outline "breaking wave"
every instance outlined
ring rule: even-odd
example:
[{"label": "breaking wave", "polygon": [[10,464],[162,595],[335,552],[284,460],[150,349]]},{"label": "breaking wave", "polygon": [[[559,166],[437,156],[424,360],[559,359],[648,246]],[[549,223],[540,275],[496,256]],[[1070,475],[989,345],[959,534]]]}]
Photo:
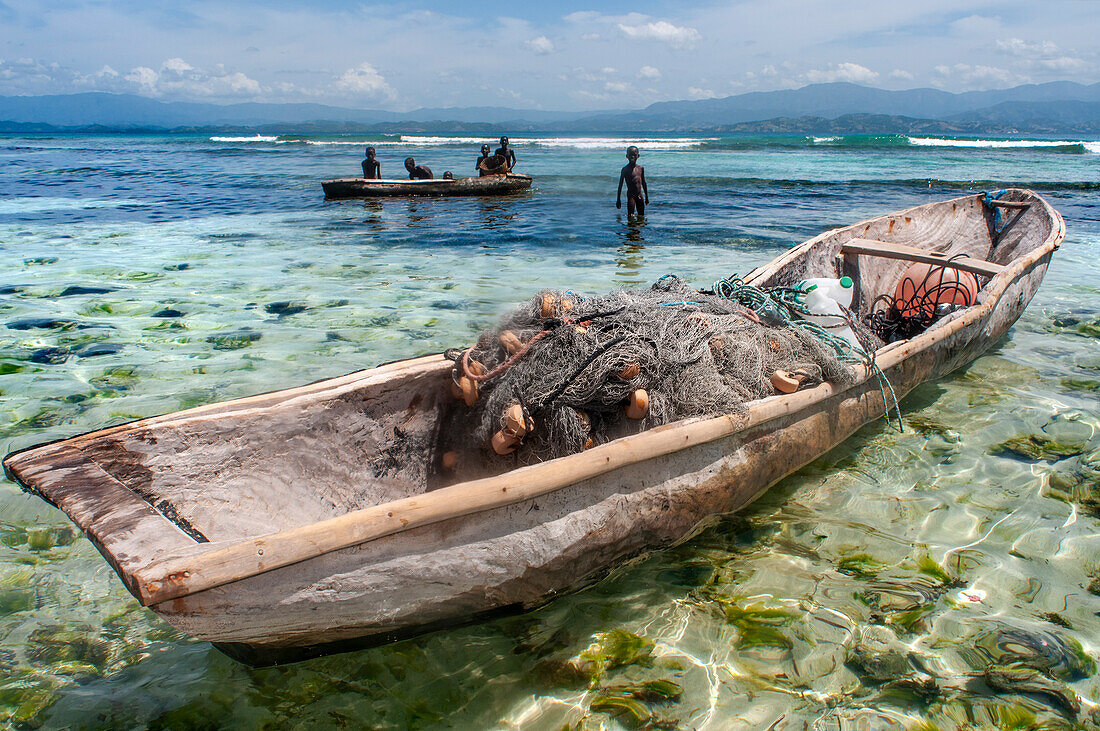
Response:
[{"label": "breaking wave", "polygon": [[279,138],[276,136],[260,135],[258,134],[253,136],[216,136],[210,137],[210,141],[217,142],[276,142]]}]

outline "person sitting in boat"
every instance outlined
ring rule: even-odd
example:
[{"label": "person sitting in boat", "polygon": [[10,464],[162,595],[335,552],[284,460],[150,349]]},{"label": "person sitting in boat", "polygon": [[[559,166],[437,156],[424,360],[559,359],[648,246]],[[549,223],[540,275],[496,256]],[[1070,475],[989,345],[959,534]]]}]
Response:
[{"label": "person sitting in boat", "polygon": [[453,180],[454,178],[453,173],[450,171],[445,171],[442,177],[445,180]]},{"label": "person sitting in boat", "polygon": [[629,163],[622,168],[618,185],[616,208],[621,210],[622,204],[621,198],[624,181],[627,186],[627,204],[628,216],[636,214],[639,218],[644,217],[645,206],[649,203],[648,190],[644,174],[644,168],[636,163],[640,155],[639,149],[635,146],[630,146],[625,153]]},{"label": "person sitting in boat", "polygon": [[380,179],[380,164],[376,159],[376,153],[375,148],[371,146],[366,148],[365,153],[366,158],[362,161],[363,177],[366,179]]},{"label": "person sitting in boat", "polygon": [[477,170],[481,176],[484,176],[490,174],[484,166],[486,162],[492,157],[491,153],[491,147],[487,144],[483,144],[480,149],[481,154],[475,165],[475,170]]},{"label": "person sitting in boat", "polygon": [[516,161],[516,156],[513,150],[509,146],[509,138],[503,135],[500,139],[500,147],[495,151],[494,155],[504,156],[506,163],[504,172],[510,172],[515,167]]},{"label": "person sitting in boat", "polygon": [[404,162],[404,166],[409,173],[409,180],[433,179],[433,173],[429,167],[422,165],[417,165],[412,157],[407,157]]}]

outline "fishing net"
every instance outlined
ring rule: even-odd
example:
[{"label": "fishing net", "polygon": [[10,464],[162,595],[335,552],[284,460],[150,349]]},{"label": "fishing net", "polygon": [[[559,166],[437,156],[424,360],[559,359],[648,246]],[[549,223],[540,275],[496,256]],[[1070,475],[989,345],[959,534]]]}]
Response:
[{"label": "fishing net", "polygon": [[[745,402],[776,394],[770,378],[777,369],[799,373],[811,384],[825,381],[847,387],[858,377],[853,365],[867,357],[800,318],[800,291],[784,288],[760,290],[733,279],[720,281],[708,292],[693,291],[680,279],[667,275],[647,290],[621,290],[587,298],[572,292],[544,291],[516,309],[495,328],[482,333],[474,347],[446,353],[455,362],[453,390],[462,402],[451,412],[445,449],[469,449],[470,439],[492,457],[493,435],[514,435],[506,446],[522,464],[571,454],[620,435],[689,417],[743,413]],[[872,353],[882,342],[855,322],[864,352]],[[648,397],[648,410],[638,404],[640,390]],[[509,409],[521,419],[509,427]]]}]

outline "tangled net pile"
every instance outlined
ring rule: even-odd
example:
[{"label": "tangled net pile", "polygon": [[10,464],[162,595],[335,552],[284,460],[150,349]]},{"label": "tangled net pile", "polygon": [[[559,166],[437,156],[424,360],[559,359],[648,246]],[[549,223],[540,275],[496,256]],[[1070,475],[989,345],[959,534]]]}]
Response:
[{"label": "tangled net pile", "polygon": [[[523,414],[522,441],[513,447],[520,462],[528,463],[571,454],[625,433],[629,426],[647,428],[690,417],[743,412],[745,402],[775,394],[770,378],[777,369],[805,375],[809,383],[827,381],[843,387],[856,382],[854,363],[867,361],[867,356],[800,317],[802,292],[790,288],[756,289],[734,278],[718,282],[710,292],[693,291],[678,278],[665,275],[649,290],[618,291],[595,297],[583,297],[571,292],[545,291],[510,314],[497,328],[483,332],[473,348],[447,351],[454,362],[455,396],[465,394],[459,384],[465,378],[466,394],[477,384],[469,408],[459,405],[451,416],[449,449],[468,449],[470,437],[490,454],[493,436],[506,427],[506,413],[518,404]],[[641,388],[649,396],[644,421],[628,420],[624,407]],[[869,331],[856,325],[864,351],[872,353],[881,344]]]}]

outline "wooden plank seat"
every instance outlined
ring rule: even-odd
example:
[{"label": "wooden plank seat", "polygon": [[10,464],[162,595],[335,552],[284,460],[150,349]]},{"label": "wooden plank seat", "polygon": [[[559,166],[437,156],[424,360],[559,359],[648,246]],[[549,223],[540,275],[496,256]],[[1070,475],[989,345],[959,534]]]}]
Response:
[{"label": "wooden plank seat", "polygon": [[1003,270],[1004,266],[987,261],[966,256],[955,256],[949,258],[946,254],[929,251],[910,246],[869,239],[853,238],[841,246],[841,253],[847,255],[863,255],[933,264],[953,268],[991,278]]}]

